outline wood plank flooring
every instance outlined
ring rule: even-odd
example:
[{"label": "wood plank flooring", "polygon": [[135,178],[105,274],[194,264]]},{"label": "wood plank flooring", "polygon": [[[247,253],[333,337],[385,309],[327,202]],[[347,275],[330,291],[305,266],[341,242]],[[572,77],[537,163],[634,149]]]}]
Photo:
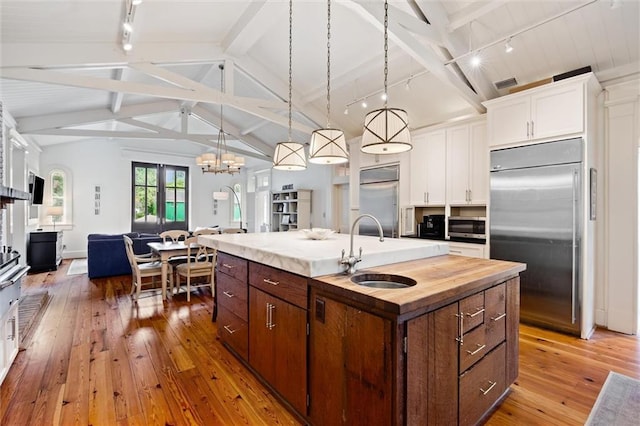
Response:
[{"label": "wood plank flooring", "polygon": [[[159,294],[145,293],[137,305],[129,299],[130,277],[126,276],[89,280],[86,275],[65,275],[70,262],[66,260],[57,272],[28,275],[23,284],[23,293],[47,289],[51,297],[49,305],[25,350],[20,352],[0,390],[0,425],[156,425],[293,425],[300,424],[255,377],[232,356],[216,339],[217,325],[211,322],[212,298],[207,290],[192,293],[192,301],[188,305],[184,293],[162,304]],[[528,326],[520,326],[520,375],[507,398],[488,420],[488,425],[539,424],[583,424],[610,370],[640,379],[640,338],[600,330],[588,341]]]}]

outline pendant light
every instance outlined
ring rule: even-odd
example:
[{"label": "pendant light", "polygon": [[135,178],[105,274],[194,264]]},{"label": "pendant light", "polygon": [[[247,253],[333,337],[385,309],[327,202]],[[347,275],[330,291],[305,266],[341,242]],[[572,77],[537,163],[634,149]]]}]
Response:
[{"label": "pendant light", "polygon": [[408,126],[408,116],[405,110],[394,108],[387,108],[388,93],[387,89],[388,73],[388,1],[385,0],[384,29],[384,96],[384,107],[370,112],[365,117],[364,129],[362,139],[361,151],[370,154],[390,154],[402,152],[412,149],[411,138]]},{"label": "pendant light", "polygon": [[330,121],[330,71],[331,67],[330,56],[330,43],[331,33],[330,29],[331,13],[331,0],[327,0],[327,5],[327,124],[326,128],[316,130],[312,133],[311,138],[309,156],[309,162],[319,164],[340,164],[348,161],[348,155],[346,141],[343,130],[331,128]]},{"label": "pendant light", "polygon": [[304,150],[304,146],[300,143],[296,142],[292,142],[291,138],[292,130],[292,0],[289,3],[289,85],[288,122],[288,142],[278,142],[275,149],[273,165],[273,169],[294,171],[306,169],[306,160]]}]

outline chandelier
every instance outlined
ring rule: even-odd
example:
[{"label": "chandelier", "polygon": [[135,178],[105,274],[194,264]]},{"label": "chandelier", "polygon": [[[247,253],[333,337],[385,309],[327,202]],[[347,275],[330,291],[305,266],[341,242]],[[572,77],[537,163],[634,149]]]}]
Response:
[{"label": "chandelier", "polygon": [[387,108],[388,90],[388,1],[385,0],[384,25],[384,90],[383,95],[384,103],[384,107],[370,112],[365,117],[364,129],[362,139],[361,151],[370,154],[390,154],[402,152],[412,149],[411,138],[408,125],[408,116],[405,110],[394,108]]},{"label": "chandelier", "polygon": [[292,50],[292,0],[289,0],[289,81],[288,104],[288,141],[277,143],[274,153],[273,168],[277,170],[290,170],[288,171],[305,170],[307,167],[304,149],[304,145],[298,142],[292,141]]},{"label": "chandelier", "polygon": [[[201,167],[203,173],[227,173],[232,175],[240,172],[240,167],[245,166],[245,161],[244,157],[240,157],[228,152],[226,141],[226,134],[223,128],[223,104],[221,101],[220,106],[220,124],[215,152],[208,152],[196,157],[196,164]],[[224,92],[224,65],[220,63],[219,68],[221,71],[221,91]]]},{"label": "chandelier", "polygon": [[348,162],[348,156],[346,140],[342,130],[331,128],[330,121],[330,80],[331,60],[330,62],[331,18],[331,1],[327,0],[327,93],[326,97],[327,103],[327,127],[315,130],[312,134],[311,139],[309,157],[309,162],[319,164],[338,164]]}]

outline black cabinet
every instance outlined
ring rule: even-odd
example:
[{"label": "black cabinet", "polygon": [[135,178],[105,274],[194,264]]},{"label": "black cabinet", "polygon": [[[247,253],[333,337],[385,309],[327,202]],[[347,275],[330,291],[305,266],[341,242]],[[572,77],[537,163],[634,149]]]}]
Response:
[{"label": "black cabinet", "polygon": [[62,231],[41,231],[39,232],[30,232],[29,237],[27,256],[27,262],[31,267],[31,271],[37,271],[56,270],[62,259]]}]

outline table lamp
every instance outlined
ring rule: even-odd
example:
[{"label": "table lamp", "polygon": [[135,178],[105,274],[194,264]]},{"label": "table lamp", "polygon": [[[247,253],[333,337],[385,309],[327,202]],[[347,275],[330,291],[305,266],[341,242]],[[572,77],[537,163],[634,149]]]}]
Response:
[{"label": "table lamp", "polygon": [[63,214],[63,207],[61,206],[48,206],[46,209],[46,214],[47,216],[51,216],[54,229],[55,232],[55,225],[57,221],[57,218],[61,217]]}]

